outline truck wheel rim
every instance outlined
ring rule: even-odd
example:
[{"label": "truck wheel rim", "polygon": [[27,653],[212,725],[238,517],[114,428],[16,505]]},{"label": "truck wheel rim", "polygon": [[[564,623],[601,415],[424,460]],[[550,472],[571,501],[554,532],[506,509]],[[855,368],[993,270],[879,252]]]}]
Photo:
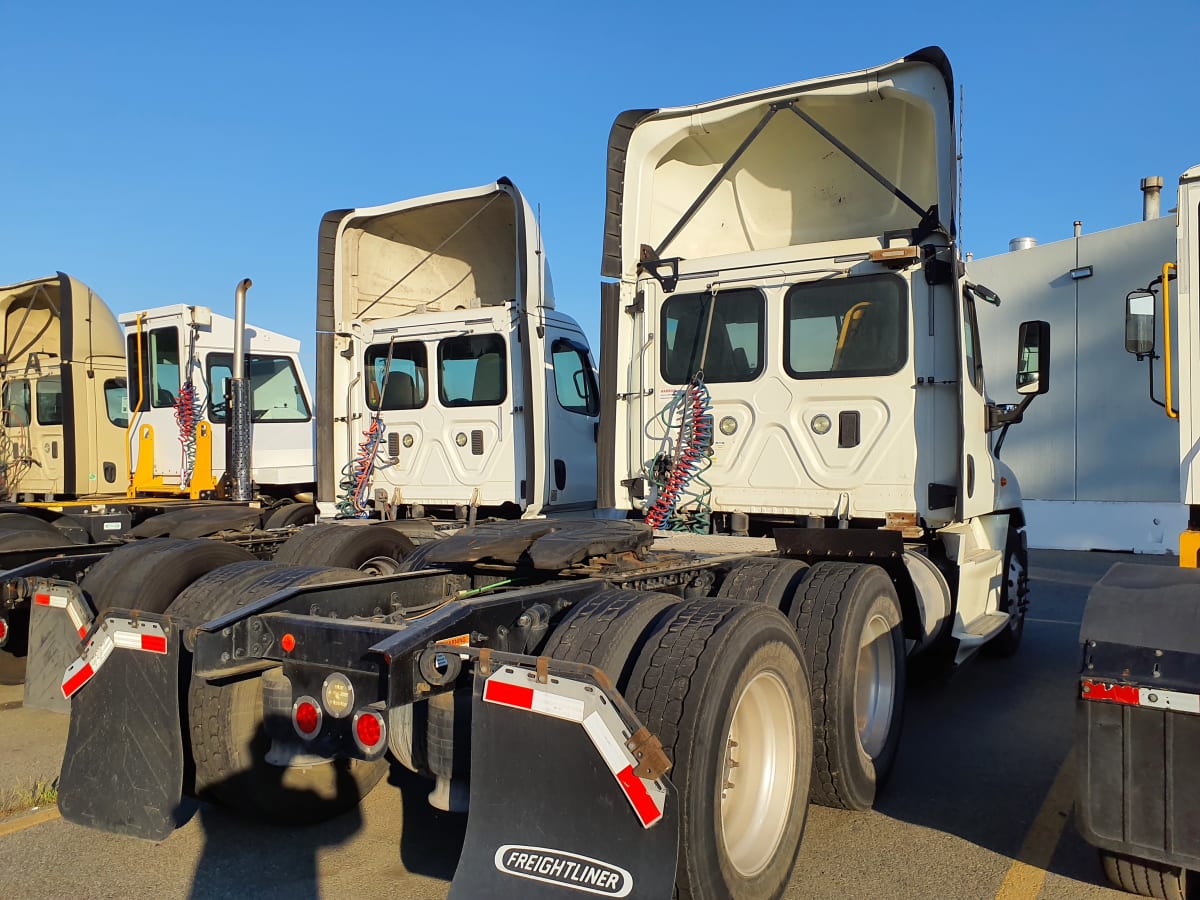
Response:
[{"label": "truck wheel rim", "polygon": [[873,759],[881,754],[886,744],[891,727],[896,694],[896,660],[890,625],[882,615],[874,614],[865,624],[861,636],[855,684],[855,713],[860,743],[865,753]]},{"label": "truck wheel rim", "polygon": [[367,574],[380,576],[396,574],[400,573],[400,563],[391,557],[383,556],[377,556],[369,559],[362,563],[357,569]]},{"label": "truck wheel rim", "polygon": [[752,877],[766,868],[776,852],[792,812],[797,756],[797,740],[793,703],[781,679],[773,672],[761,672],[749,681],[737,701],[727,741],[720,788],[720,816],[721,836],[730,862],[743,877]]}]

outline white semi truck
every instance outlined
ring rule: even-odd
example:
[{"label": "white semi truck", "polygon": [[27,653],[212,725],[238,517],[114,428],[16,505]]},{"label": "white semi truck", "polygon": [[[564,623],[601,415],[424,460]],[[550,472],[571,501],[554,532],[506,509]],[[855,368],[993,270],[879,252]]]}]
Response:
[{"label": "white semi truck", "polygon": [[1197,790],[1200,731],[1200,485],[1200,311],[1200,167],[1193,167],[1180,176],[1176,221],[1176,254],[1148,286],[1132,285],[1126,297],[1125,349],[1150,365],[1162,356],[1164,382],[1156,389],[1151,380],[1150,396],[1179,427],[1180,500],[1188,509],[1188,526],[1179,536],[1177,569],[1125,563],[1114,565],[1090,592],[1081,627],[1075,754],[1077,777],[1076,827],[1098,849],[1108,880],[1126,891],[1165,900],[1181,900],[1188,895],[1188,882],[1200,868],[1200,794]]},{"label": "white semi truck", "polygon": [[317,445],[319,496],[327,513],[405,518],[439,517],[474,521],[479,515],[511,518],[595,509],[595,448],[599,398],[589,345],[578,323],[555,308],[553,288],[537,219],[514,184],[503,178],[495,183],[382,206],[330,212],[323,218],[320,231],[317,331]]},{"label": "white semi truck", "polygon": [[[598,478],[600,501],[626,518],[487,522],[415,548],[396,571],[367,576],[344,569],[246,560],[156,590],[153,607],[130,608],[129,584],[147,564],[133,546],[109,556],[121,570],[93,581],[90,599],[101,611],[62,680],[74,703],[59,802],[68,820],[155,841],[169,836],[182,794],[205,798],[260,819],[318,821],[352,806],[381,779],[390,758],[430,779],[430,803],[471,813],[451,897],[509,896],[772,897],[782,893],[800,846],[809,801],[854,809],[869,808],[890,772],[899,742],[907,656],[921,651],[961,659],[980,646],[1015,652],[1028,600],[1020,498],[1015,477],[990,456],[987,433],[1019,420],[1024,404],[1049,387],[1047,325],[1027,322],[1019,340],[1018,407],[989,404],[982,381],[976,300],[997,298],[963,278],[956,237],[957,196],[952,74],[943,52],[932,47],[886,65],[684,108],[634,111],[619,116],[610,137],[605,245],[604,329]],[[318,381],[374,402],[337,361],[373,352],[410,392],[421,390],[417,351],[396,352],[402,332],[341,330],[335,302],[355,271],[329,240],[319,298],[325,342]],[[360,320],[424,257],[416,250],[350,302]],[[490,423],[483,416],[449,427],[455,449],[439,448],[446,471],[481,431],[486,454]],[[535,505],[555,466],[550,455],[534,460],[515,501]],[[137,746],[139,796],[101,788],[126,778],[113,744]],[[514,315],[491,322],[523,343],[542,330],[535,314]],[[324,440],[349,445],[380,416],[365,413]],[[464,216],[456,215],[423,250],[444,253]],[[192,548],[166,543],[154,565],[192,558]],[[358,499],[405,508],[377,482]],[[77,586],[47,581],[39,589],[70,602]],[[449,478],[445,491],[424,503],[463,505]],[[477,373],[488,351],[482,339],[467,345]],[[397,411],[390,433],[415,431]],[[453,270],[425,299],[458,283]],[[327,496],[336,470],[321,474]]]}]

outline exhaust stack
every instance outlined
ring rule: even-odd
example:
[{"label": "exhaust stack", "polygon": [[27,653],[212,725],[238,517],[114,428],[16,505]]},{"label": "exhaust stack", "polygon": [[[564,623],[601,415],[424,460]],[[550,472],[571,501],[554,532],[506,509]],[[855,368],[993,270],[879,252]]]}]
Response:
[{"label": "exhaust stack", "polygon": [[1160,218],[1161,191],[1164,184],[1163,176],[1149,176],[1141,179],[1140,186],[1143,193],[1143,221]]},{"label": "exhaust stack", "polygon": [[237,285],[235,297],[235,326],[232,376],[226,384],[226,471],[229,484],[230,499],[247,503],[254,497],[251,476],[252,402],[250,385],[245,366],[246,293],[252,285],[251,279],[245,278]]}]

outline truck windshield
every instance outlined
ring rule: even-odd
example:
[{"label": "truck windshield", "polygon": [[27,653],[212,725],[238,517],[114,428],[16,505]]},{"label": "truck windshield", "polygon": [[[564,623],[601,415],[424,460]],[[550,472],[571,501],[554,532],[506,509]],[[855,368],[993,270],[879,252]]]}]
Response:
[{"label": "truck windshield", "polygon": [[686,384],[702,369],[704,381],[714,383],[751,381],[761,373],[763,366],[763,331],[765,302],[762,293],[756,289],[736,289],[718,292],[715,296],[709,292],[671,296],[663,305],[661,330],[664,337],[660,361],[662,377],[670,384]]},{"label": "truck windshield", "polygon": [[[254,354],[248,357],[247,373],[250,380],[252,400],[252,420],[256,422],[301,422],[310,420],[310,412],[291,359],[287,357]],[[212,422],[225,422],[225,395],[226,383],[232,376],[232,353],[212,353],[207,356],[210,417]]]},{"label": "truck windshield", "polygon": [[425,407],[428,394],[428,376],[427,353],[425,346],[419,342],[396,342],[391,345],[391,362],[388,366],[389,345],[383,344],[369,346],[365,356],[366,383],[365,388],[367,405],[372,410],[379,410],[381,406],[385,410],[409,410]]},{"label": "truck windshield", "polygon": [[794,378],[856,377],[889,375],[899,371],[907,358],[907,325],[905,284],[901,278],[890,275],[869,276],[796,284],[787,293],[785,301],[786,328],[784,336],[785,367]]}]

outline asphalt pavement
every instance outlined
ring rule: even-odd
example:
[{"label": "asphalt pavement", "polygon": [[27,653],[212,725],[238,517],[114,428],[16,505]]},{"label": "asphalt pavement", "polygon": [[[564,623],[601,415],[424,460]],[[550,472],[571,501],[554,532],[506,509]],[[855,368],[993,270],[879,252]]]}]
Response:
[{"label": "asphalt pavement", "polygon": [[[903,740],[894,774],[873,812],[859,814],[811,807],[802,849],[785,896],[789,898],[1043,898],[1051,900],[1129,897],[1105,887],[1095,852],[1078,838],[1069,824],[1073,784],[1069,753],[1078,659],[1078,627],[1088,589],[1114,561],[1131,559],[1120,554],[1032,551],[1032,603],[1020,653],[1010,659],[977,658],[947,677],[926,677],[910,681]],[[0,898],[125,898],[133,895],[168,898],[357,898],[368,896],[444,899],[461,849],[466,817],[433,811],[424,800],[427,784],[400,771],[378,786],[358,810],[316,828],[276,828],[248,825],[212,808],[202,807],[169,839],[158,845],[87,830],[56,818],[53,811],[0,820]],[[13,706],[0,696],[0,786],[25,771],[42,770],[61,758],[66,719]],[[1140,556],[1138,561],[1171,566],[1173,558]]]}]

